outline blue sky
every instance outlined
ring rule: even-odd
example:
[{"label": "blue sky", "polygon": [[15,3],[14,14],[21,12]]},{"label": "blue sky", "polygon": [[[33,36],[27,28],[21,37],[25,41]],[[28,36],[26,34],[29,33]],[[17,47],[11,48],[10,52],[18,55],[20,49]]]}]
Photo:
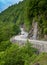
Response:
[{"label": "blue sky", "polygon": [[20,2],[18,1],[23,1],[21,0],[0,0],[0,12],[7,8],[7,7],[12,5],[13,4]]}]

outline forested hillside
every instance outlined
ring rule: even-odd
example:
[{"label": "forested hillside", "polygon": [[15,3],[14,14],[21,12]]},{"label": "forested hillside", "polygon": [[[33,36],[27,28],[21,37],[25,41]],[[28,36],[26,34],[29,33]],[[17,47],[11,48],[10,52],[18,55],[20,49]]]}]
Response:
[{"label": "forested hillside", "polygon": [[19,3],[12,6],[7,9],[0,14],[0,21],[1,23],[0,24],[2,24],[2,21],[5,25],[9,24],[7,25],[12,25],[12,27],[14,23],[18,25],[24,24],[24,26],[26,30],[26,31],[30,32],[31,28],[32,30],[32,25],[33,21],[36,22],[38,22],[38,36],[41,38],[45,37],[43,38],[47,37],[47,0],[35,0],[37,1],[33,0],[24,0],[23,2],[19,2]]},{"label": "forested hillside", "polygon": [[20,26],[16,25],[16,22],[18,24],[20,22],[20,24],[23,18],[23,14],[22,16],[23,10],[23,6],[20,6],[24,3],[20,3],[15,5],[14,5],[10,7],[4,11],[0,14],[0,41],[10,39],[13,35],[17,35],[20,31],[19,27]]},{"label": "forested hillside", "polygon": [[43,54],[39,53],[41,54],[38,53],[38,49],[32,47],[32,46],[28,41],[25,46],[19,47],[19,45],[17,44],[13,44],[9,41],[12,36],[16,36],[17,35],[21,32],[20,27],[22,24],[26,32],[27,31],[31,35],[33,32],[32,33],[33,25],[36,21],[38,25],[37,30],[38,28],[37,35],[38,39],[43,40],[41,39],[46,40],[47,40],[47,0],[23,0],[23,1],[18,3],[18,4],[13,5],[7,8],[7,9],[0,13],[0,65],[38,65],[36,64],[43,65],[47,65],[47,53],[41,53]]},{"label": "forested hillside", "polygon": [[29,25],[32,25],[33,22],[38,22],[38,30],[39,34],[38,32],[40,38],[40,36],[44,37],[44,35],[47,35],[47,0],[26,0],[25,5],[26,6],[25,11],[25,16],[26,14],[25,19],[26,17],[25,22],[27,26],[28,24],[27,28],[28,26],[30,30],[31,26]]}]

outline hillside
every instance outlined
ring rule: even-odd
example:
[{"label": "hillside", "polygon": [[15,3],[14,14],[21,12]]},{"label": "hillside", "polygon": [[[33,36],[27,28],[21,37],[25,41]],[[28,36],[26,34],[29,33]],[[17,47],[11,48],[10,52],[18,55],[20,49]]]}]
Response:
[{"label": "hillside", "polygon": [[[32,44],[31,44],[27,41],[25,45],[24,46],[20,46],[19,48],[19,46],[16,42],[16,44],[10,42],[10,38],[12,38],[14,36],[21,34],[20,26],[21,27],[23,27],[24,31],[28,32],[28,39],[29,37],[32,41],[32,39],[42,40],[46,40],[47,42],[47,0],[22,0],[24,1],[17,3],[19,4],[12,5],[12,6],[7,8],[7,9],[0,13],[0,65],[37,65],[38,62],[39,64],[40,65],[47,65],[47,53],[40,53],[40,55],[38,49],[32,47]],[[35,36],[37,38],[32,38]]]},{"label": "hillside", "polygon": [[[19,4],[16,4],[10,7],[1,13],[0,13],[0,42],[1,40],[7,40],[10,39],[13,35],[16,35],[19,29],[19,26],[18,25],[16,25],[16,22],[17,22],[17,24],[18,24],[19,21],[21,23],[22,19],[23,19],[23,16],[22,13],[24,12],[22,10],[24,10],[22,9],[23,7],[22,5],[23,3],[20,2]],[[5,39],[4,39],[5,36]],[[18,29],[16,30],[16,29]],[[18,28],[17,27],[18,27]],[[17,32],[16,32],[17,31]]]},{"label": "hillside", "polygon": [[23,11],[22,12],[23,8],[22,10],[23,6],[21,5],[24,3],[19,2],[21,3],[13,5],[4,11],[0,14],[0,20],[4,22],[16,22],[18,18],[19,18]]},{"label": "hillside", "polygon": [[43,53],[41,54],[34,60],[32,65],[36,65],[34,64],[38,65],[36,64],[39,63],[39,65],[47,65],[47,53]]},{"label": "hillside", "polygon": [[[35,0],[29,1],[31,0],[27,1],[29,0],[24,0],[26,1],[20,2],[19,3],[12,6],[7,9],[0,14],[0,22],[6,23],[7,26],[7,23],[11,23],[12,24],[16,23],[18,25],[24,24],[25,30],[29,32],[32,31],[32,26],[33,23],[36,22],[38,23],[38,30],[37,35],[38,39],[43,39],[43,38],[47,40],[46,37],[47,39],[47,1],[45,0],[43,0],[39,1],[41,0],[36,0],[36,3]],[[34,33],[32,32],[29,34]]]},{"label": "hillside", "polygon": [[33,0],[28,0],[30,1],[26,0],[25,4],[26,8],[25,10],[26,18],[25,23],[27,23],[26,26],[28,23],[29,30],[31,28],[31,24],[34,22],[37,22],[38,24],[38,34],[40,38],[43,38],[46,34],[47,36],[47,1],[45,0],[35,0],[37,1]]}]

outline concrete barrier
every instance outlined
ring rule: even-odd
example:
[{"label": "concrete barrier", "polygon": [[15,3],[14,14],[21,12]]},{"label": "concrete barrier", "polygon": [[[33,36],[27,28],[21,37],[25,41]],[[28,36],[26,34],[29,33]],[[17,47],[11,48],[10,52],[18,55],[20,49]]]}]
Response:
[{"label": "concrete barrier", "polygon": [[47,41],[42,41],[36,40],[32,40],[25,38],[26,39],[19,38],[21,39],[17,38],[14,37],[10,39],[10,42],[15,43],[19,43],[19,45],[24,45],[25,44],[27,40],[32,44],[34,45],[32,46],[36,48],[40,51],[38,52],[47,52]]}]

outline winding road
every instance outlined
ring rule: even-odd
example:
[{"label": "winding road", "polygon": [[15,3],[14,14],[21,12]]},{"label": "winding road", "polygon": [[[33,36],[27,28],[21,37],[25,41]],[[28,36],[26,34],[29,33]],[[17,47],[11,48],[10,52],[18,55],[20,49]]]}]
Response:
[{"label": "winding road", "polygon": [[24,45],[27,40],[34,45],[32,46],[36,48],[41,52],[47,52],[47,41],[45,41],[33,40],[27,38],[28,34],[29,33],[25,32],[23,28],[21,28],[21,35],[18,35],[11,38],[10,41],[13,43],[19,43],[19,45]]}]

